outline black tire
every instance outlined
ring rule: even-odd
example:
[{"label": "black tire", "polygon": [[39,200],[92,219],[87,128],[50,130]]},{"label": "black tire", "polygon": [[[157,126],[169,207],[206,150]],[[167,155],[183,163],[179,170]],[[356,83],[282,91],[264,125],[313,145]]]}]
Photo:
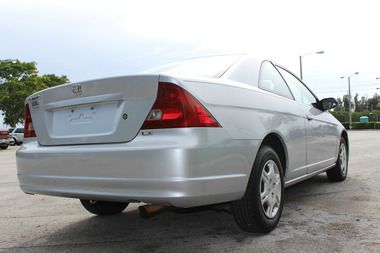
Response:
[{"label": "black tire", "polygon": [[13,138],[15,147],[17,145],[19,145],[19,143],[16,138]]},{"label": "black tire", "polygon": [[100,201],[86,200],[80,199],[81,204],[83,205],[85,209],[91,213],[95,214],[99,216],[109,216],[118,214],[125,210],[129,203],[113,202],[104,201]]},{"label": "black tire", "polygon": [[[283,170],[280,159],[274,150],[268,146],[263,146],[259,150],[255,160],[248,184],[246,191],[242,199],[234,202],[231,205],[232,212],[236,223],[243,230],[247,232],[262,233],[267,233],[273,230],[277,225],[280,219],[282,213],[284,198],[284,189]],[[265,166],[270,159],[277,165],[281,184],[281,192],[280,203],[276,214],[274,217],[270,218],[265,214],[263,205],[260,196],[262,187],[261,182],[261,176]]]},{"label": "black tire", "polygon": [[2,148],[3,150],[8,148],[8,145],[4,145],[6,146],[0,146],[1,150]]},{"label": "black tire", "polygon": [[[347,176],[348,170],[348,155],[347,144],[344,138],[342,136],[340,142],[339,147],[338,158],[336,164],[336,166],[326,172],[328,179],[332,182],[340,182],[345,180]],[[344,164],[342,164],[342,159],[340,159],[342,154],[342,151],[341,146],[344,145],[345,151],[346,152],[345,155],[346,159],[345,160],[345,170],[344,168]]]}]

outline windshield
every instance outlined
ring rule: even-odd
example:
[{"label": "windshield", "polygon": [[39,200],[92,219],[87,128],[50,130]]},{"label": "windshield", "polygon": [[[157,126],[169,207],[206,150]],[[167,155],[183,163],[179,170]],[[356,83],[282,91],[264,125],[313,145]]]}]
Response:
[{"label": "windshield", "polygon": [[206,57],[182,61],[169,64],[146,70],[141,73],[162,74],[183,76],[194,76],[212,78],[219,78],[227,71],[229,67],[237,61],[241,55],[224,55],[220,56]]}]

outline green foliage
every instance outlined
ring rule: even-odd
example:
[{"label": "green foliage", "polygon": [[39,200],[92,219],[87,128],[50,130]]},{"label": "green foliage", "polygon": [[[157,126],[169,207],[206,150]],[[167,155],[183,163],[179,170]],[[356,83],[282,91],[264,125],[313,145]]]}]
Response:
[{"label": "green foliage", "polygon": [[51,87],[69,82],[69,79],[65,76],[57,76],[53,74],[43,75],[38,75],[38,71],[35,62],[22,62],[18,60],[0,60],[0,108],[3,112],[4,119],[4,123],[13,127],[14,127],[19,123],[23,123],[24,100],[30,95],[38,91]]},{"label": "green foliage", "polygon": [[368,110],[370,111],[378,109],[379,99],[378,97],[375,97],[371,99],[368,99],[367,106],[368,106]]},{"label": "green foliage", "polygon": [[[352,129],[360,130],[361,129],[380,129],[380,122],[374,122],[364,123],[356,122],[352,122]],[[347,129],[349,128],[349,123],[347,122],[343,122],[344,127]]]},{"label": "green foliage", "polygon": [[347,95],[344,95],[343,98],[343,106],[345,111],[348,111],[349,109],[349,100]]},{"label": "green foliage", "polygon": [[[351,105],[352,111],[357,112],[365,112],[380,111],[380,97],[376,92],[371,99],[363,96],[359,99],[359,95],[360,94],[356,93],[351,102]],[[347,95],[344,95],[342,99],[341,98],[337,98],[338,105],[337,106],[334,110],[335,112],[344,111],[348,112],[349,108],[349,100]]]},{"label": "green foliage", "polygon": [[337,100],[337,105],[335,109],[333,110],[336,112],[344,111],[345,110],[342,99],[339,97],[335,100]]},{"label": "green foliage", "polygon": [[[368,117],[370,122],[373,122],[380,121],[380,111],[376,110],[377,111],[371,111],[353,112],[352,115],[352,122],[359,122],[361,116],[366,116]],[[331,111],[330,113],[342,123],[344,122],[348,122],[349,120],[349,116],[347,111]]]},{"label": "green foliage", "polygon": [[349,121],[348,116],[348,112],[342,111],[331,111],[330,113],[339,121],[342,123],[342,122],[346,122]]},{"label": "green foliage", "polygon": [[69,81],[69,79],[65,76],[57,76],[53,74],[48,74],[40,77],[43,84],[48,87],[52,87],[66,83],[70,82]]}]

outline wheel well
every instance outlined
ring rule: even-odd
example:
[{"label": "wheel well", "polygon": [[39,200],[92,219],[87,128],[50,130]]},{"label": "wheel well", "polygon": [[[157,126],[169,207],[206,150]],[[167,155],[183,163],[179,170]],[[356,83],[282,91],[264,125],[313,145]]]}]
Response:
[{"label": "wheel well", "polygon": [[347,154],[349,154],[349,148],[348,135],[346,131],[343,131],[342,133],[342,137],[343,137],[346,143],[347,147]]},{"label": "wheel well", "polygon": [[284,172],[283,170],[284,175],[285,175],[287,168],[287,154],[284,143],[283,142],[280,136],[274,133],[270,133],[272,134],[268,134],[263,140],[261,146],[266,145],[270,146],[271,147],[275,150],[279,157],[281,161],[281,165],[282,165]]}]

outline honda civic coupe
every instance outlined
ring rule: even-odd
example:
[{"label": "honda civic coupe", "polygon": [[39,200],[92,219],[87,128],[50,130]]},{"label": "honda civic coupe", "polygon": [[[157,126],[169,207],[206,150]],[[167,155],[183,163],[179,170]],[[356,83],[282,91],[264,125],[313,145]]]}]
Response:
[{"label": "honda civic coupe", "polygon": [[289,70],[269,60],[245,55],[223,55],[189,60],[154,68],[137,75],[116,77],[66,84],[38,92],[25,99],[25,137],[23,145],[17,152],[18,177],[21,189],[27,194],[41,194],[80,199],[84,207],[92,213],[99,215],[110,215],[120,213],[132,202],[142,202],[150,204],[183,208],[217,204],[230,204],[234,219],[243,231],[267,233],[278,224],[284,204],[284,188],[326,171],[329,181],[344,181],[347,175],[349,142],[346,130],[328,111],[336,106],[337,102],[332,98],[318,99],[308,87]]}]

